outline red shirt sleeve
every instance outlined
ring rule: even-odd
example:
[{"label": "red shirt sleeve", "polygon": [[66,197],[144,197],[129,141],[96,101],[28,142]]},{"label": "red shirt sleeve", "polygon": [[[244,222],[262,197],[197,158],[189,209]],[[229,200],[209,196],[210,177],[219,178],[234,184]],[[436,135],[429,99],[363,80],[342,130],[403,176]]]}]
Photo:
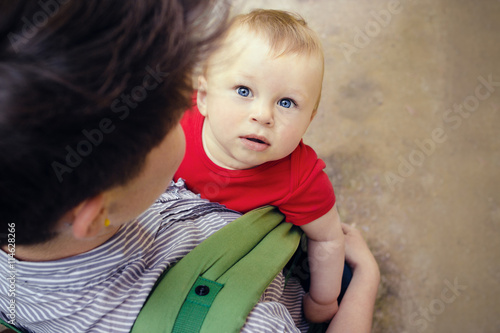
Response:
[{"label": "red shirt sleeve", "polygon": [[282,203],[279,208],[286,216],[287,221],[299,226],[311,222],[324,215],[333,208],[336,200],[332,184],[327,174],[323,171],[326,165],[321,159],[318,159],[316,154],[312,148],[306,145],[301,142],[298,148],[292,154],[292,175],[291,179],[294,190],[289,196],[289,199]]}]

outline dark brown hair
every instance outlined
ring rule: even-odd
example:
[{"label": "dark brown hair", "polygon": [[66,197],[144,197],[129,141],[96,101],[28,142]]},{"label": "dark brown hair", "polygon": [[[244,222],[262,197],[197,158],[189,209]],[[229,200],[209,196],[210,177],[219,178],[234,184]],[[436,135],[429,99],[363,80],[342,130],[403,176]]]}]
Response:
[{"label": "dark brown hair", "polygon": [[125,184],[140,173],[147,153],[160,142],[180,117],[183,110],[190,106],[192,69],[225,28],[227,7],[219,2],[203,0],[88,0],[82,1],[66,0],[26,1],[0,1],[0,244],[6,244],[9,224],[15,223],[16,244],[34,244],[49,240],[53,235],[53,225],[69,210],[84,200],[110,188]]}]

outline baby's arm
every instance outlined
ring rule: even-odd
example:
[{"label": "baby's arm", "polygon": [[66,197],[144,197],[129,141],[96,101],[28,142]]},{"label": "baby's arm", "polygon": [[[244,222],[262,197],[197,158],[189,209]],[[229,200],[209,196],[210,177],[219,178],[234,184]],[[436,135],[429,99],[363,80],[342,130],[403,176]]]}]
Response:
[{"label": "baby's arm", "polygon": [[338,311],[328,328],[327,333],[348,332],[365,333],[369,333],[371,330],[374,307],[378,287],[380,280],[380,272],[376,261],[359,231],[345,224],[341,224],[345,235],[346,255],[346,259],[353,272],[353,277],[342,300]]},{"label": "baby's arm", "polygon": [[307,236],[308,240],[308,256],[310,268],[311,282],[309,293],[305,294],[303,305],[306,319],[312,322],[324,322],[330,320],[334,316],[338,309],[337,298],[340,292],[343,271],[345,258],[344,237],[339,216],[335,205],[330,211],[321,217],[314,221],[301,227]]}]

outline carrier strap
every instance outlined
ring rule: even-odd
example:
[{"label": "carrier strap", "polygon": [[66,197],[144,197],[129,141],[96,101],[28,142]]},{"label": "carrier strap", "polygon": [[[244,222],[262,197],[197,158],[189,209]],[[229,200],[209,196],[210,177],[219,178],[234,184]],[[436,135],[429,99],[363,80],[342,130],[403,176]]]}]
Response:
[{"label": "carrier strap", "polygon": [[267,206],[247,213],[221,229],[209,237],[163,274],[144,305],[132,329],[131,333],[160,332],[208,332],[239,332],[245,322],[248,315],[268,286],[294,254],[300,241],[301,230],[289,223],[284,223],[284,217],[275,207]]}]

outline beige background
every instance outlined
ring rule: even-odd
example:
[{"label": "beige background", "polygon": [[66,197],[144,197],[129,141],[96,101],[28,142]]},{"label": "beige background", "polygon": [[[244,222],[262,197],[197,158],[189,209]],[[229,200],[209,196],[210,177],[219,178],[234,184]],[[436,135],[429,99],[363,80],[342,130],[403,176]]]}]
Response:
[{"label": "beige background", "polygon": [[[354,0],[234,0],[235,12],[244,12],[256,7],[285,9],[300,13],[321,36],[326,51],[326,72],[321,107],[304,140],[313,146],[328,165],[327,169],[337,193],[339,210],[344,221],[356,224],[363,232],[381,267],[382,279],[372,332],[481,332],[500,333],[500,0],[467,1],[463,0]],[[476,91],[481,76],[487,80],[489,75],[498,84],[491,93],[483,86]],[[465,103],[471,111],[452,111],[455,103],[457,109]]]},{"label": "beige background", "polygon": [[[286,9],[300,13],[321,36],[326,50],[326,69],[323,97],[319,112],[305,138],[328,164],[327,170],[336,189],[339,210],[344,221],[356,224],[363,232],[381,267],[382,278],[372,332],[396,333],[431,332],[473,332],[500,333],[500,135],[500,86],[493,87],[492,93],[480,87],[481,100],[474,98],[480,77],[500,82],[500,1],[494,0],[374,0],[234,0],[235,11],[246,11],[255,7]],[[473,112],[456,113],[452,108],[466,102],[470,103]],[[427,142],[423,151],[416,142]]]}]

